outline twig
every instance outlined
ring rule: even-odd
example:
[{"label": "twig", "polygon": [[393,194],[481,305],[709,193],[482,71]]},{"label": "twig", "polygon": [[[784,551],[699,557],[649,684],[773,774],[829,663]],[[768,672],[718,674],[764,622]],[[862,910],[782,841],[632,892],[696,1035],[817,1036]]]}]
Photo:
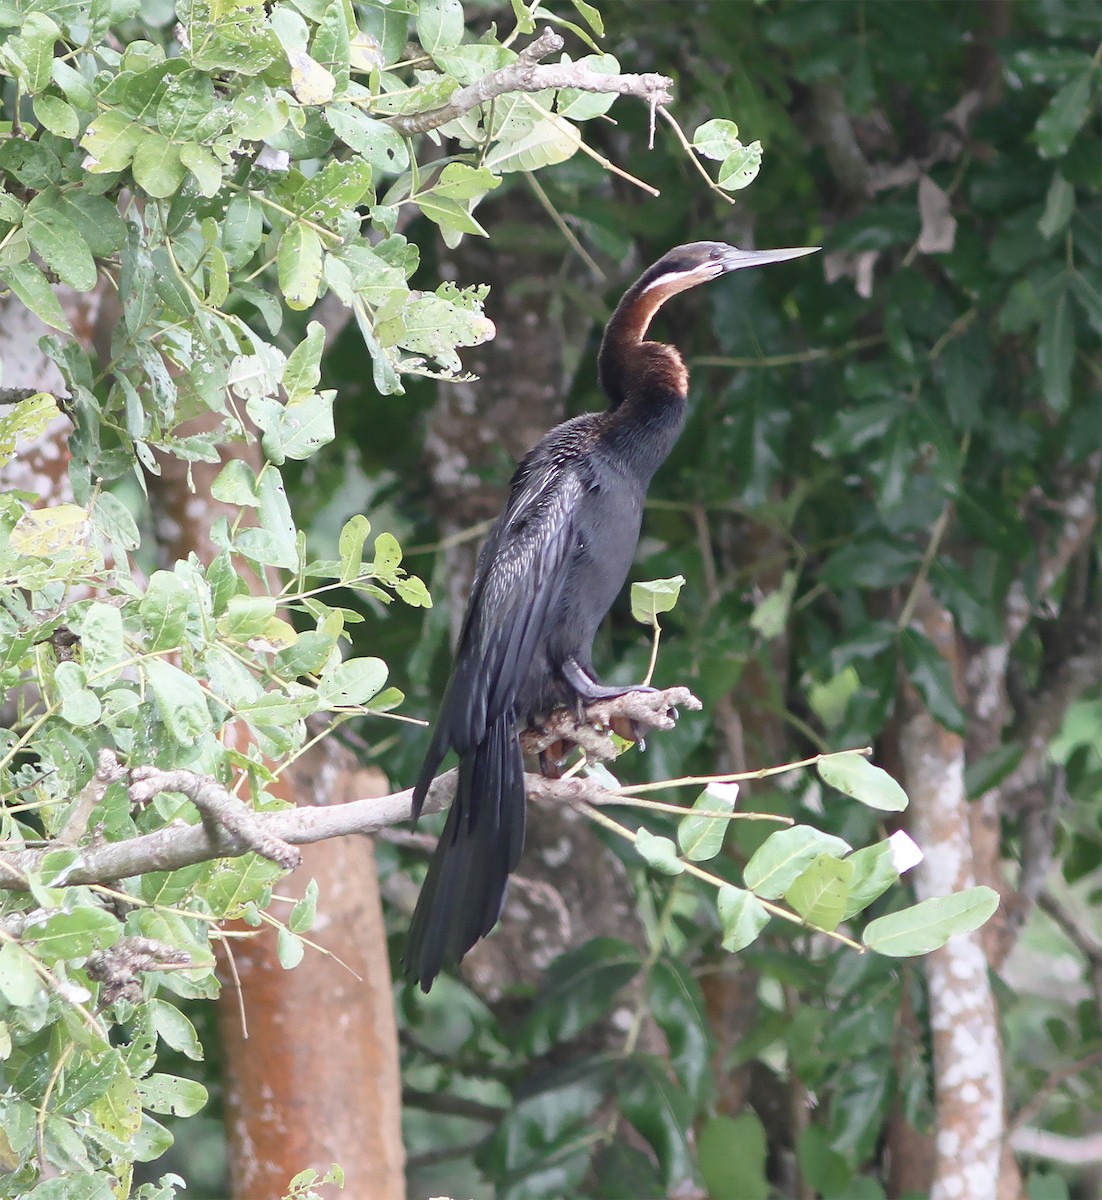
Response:
[{"label": "twig", "polygon": [[126,774],[113,752],[102,748],[97,759],[97,769],[92,778],[81,791],[74,807],[57,837],[57,843],[64,845],[76,845],[87,832],[89,822],[94,811],[101,804],[110,785],[123,779]]},{"label": "twig", "polygon": [[1102,1049],[1098,1049],[1081,1059],[1064,1065],[1051,1071],[1040,1085],[1034,1089],[1030,1099],[1011,1119],[1008,1126],[1008,1133],[1027,1125],[1041,1113],[1048,1098],[1063,1082],[1102,1064]]},{"label": "twig", "polygon": [[1102,1021],[1102,945],[1094,935],[1083,928],[1072,913],[1048,890],[1041,893],[1038,899],[1038,907],[1052,919],[1083,957],[1089,970],[1096,1008]]},{"label": "twig", "polygon": [[498,96],[510,93],[534,93],[549,89],[575,88],[589,93],[608,93],[638,96],[653,104],[666,104],[672,100],[672,79],[658,74],[602,75],[578,62],[541,66],[538,61],[564,48],[564,39],[548,27],[519,54],[516,62],[484,76],[474,83],[455,92],[446,105],[420,113],[394,115],[383,119],[402,135],[411,136],[437,128]]},{"label": "twig", "polygon": [[204,824],[217,835],[217,830],[223,830],[252,850],[288,870],[294,870],[301,862],[301,854],[292,846],[266,829],[252,810],[215,780],[181,769],[166,771],[143,765],[132,772],[131,797],[136,803],[147,803],[160,792],[178,792],[188,797],[201,812]]}]

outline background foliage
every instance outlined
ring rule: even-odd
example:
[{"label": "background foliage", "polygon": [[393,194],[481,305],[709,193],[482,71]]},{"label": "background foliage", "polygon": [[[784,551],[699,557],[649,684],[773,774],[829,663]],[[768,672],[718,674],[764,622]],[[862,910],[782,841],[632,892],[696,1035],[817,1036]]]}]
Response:
[{"label": "background foliage", "polygon": [[[1028,705],[1081,650],[1097,605],[1097,563],[1080,553],[1053,589],[1039,587],[1071,482],[1098,469],[1097,17],[1083,4],[1029,1],[992,42],[978,6],[894,3],[648,5],[645,37],[634,5],[564,6],[538,20],[574,21],[570,52],[597,71],[659,70],[679,78],[678,118],[725,187],[748,184],[765,149],[765,175],[729,209],[664,125],[651,151],[644,106],[586,95],[511,97],[411,141],[390,120],[434,106],[516,53],[500,41],[538,28],[528,9],[431,1],[334,4],[0,6],[0,283],[57,331],[70,325],[50,283],[87,293],[106,279],[119,298],[115,338],[102,357],[79,339],[51,343],[69,392],[72,504],[37,511],[29,494],[4,496],[5,845],[53,847],[22,866],[0,925],[4,1044],[3,1195],[128,1195],[132,1160],[155,1159],[170,1141],[161,1118],[187,1117],[205,1102],[192,1002],[214,994],[210,936],[224,916],[264,922],[276,869],[254,855],[106,887],[69,885],[99,753],[246,782],[254,801],[307,742],[307,717],[431,710],[447,665],[447,625],[417,575],[440,578],[423,546],[437,541],[420,445],[436,382],[491,333],[482,281],[440,282],[461,234],[582,253],[617,280],[692,235],[780,245],[823,243],[826,263],[726,279],[669,314],[667,328],[695,366],[691,423],[655,486],[636,577],[687,579],[665,627],[659,682],[691,685],[706,708],[615,767],[631,783],[742,766],[722,714],[744,709],[742,758],[754,767],[876,741],[890,760],[900,694],[909,686],[945,728],[965,733],[976,720],[947,660],[910,618],[927,584],[974,654],[1004,643],[1007,604],[1022,595],[1025,629],[1008,649],[1015,719],[968,771],[975,798],[1011,778],[1036,734]],[[559,957],[536,993],[493,998],[447,979],[427,999],[398,991],[410,1089],[411,1191],[505,1196],[659,1196],[694,1183],[715,1196],[887,1195],[886,1131],[894,1120],[928,1132],[933,1119],[922,973],[761,915],[736,888],[773,826],[737,821],[712,868],[732,890],[719,896],[676,865],[669,818],[629,813],[655,870],[609,836],[636,893],[644,939],[587,940]],[[1091,1055],[1102,1037],[1089,946],[1032,918],[1003,991],[1012,1110],[1042,1092],[1033,1123],[1072,1136],[1086,1133],[1102,1087],[1097,1069],[1052,1073]],[[1049,839],[1056,920],[1097,910],[1100,716],[1096,690],[1063,697],[1051,795],[1064,797]],[[141,490],[168,458],[217,464],[219,444],[248,437],[247,420],[260,431],[262,462],[227,461],[213,492],[227,508],[213,562],[156,560]],[[845,801],[808,774],[790,786],[755,785],[749,805],[816,829],[777,899],[801,876],[808,907],[837,886],[844,845],[880,845],[896,819]],[[601,406],[593,371],[599,327],[617,294],[564,267],[551,288],[546,337],[569,308],[592,318],[570,373],[569,412]],[[98,836],[119,841],[199,813],[171,792],[137,812],[117,780],[99,796]],[[92,957],[139,939],[190,955],[128,994],[107,994]],[[828,98],[841,96],[863,158],[899,169],[855,181],[815,122]],[[642,678],[651,646],[624,606],[598,652],[612,679]],[[413,776],[424,737],[364,723],[373,756],[396,784]],[[494,215],[536,169],[547,215],[517,229]],[[736,1045],[716,1018],[709,981],[733,975],[747,1004]],[[43,428],[54,411],[38,398],[6,411],[3,445]],[[662,190],[651,198],[578,152],[577,121],[601,154]],[[290,915],[280,944],[288,966],[300,958],[314,909],[308,902]],[[1002,837],[1008,861],[1028,856],[1029,811],[1010,809]],[[324,293],[330,330],[353,318],[330,355],[320,389],[324,327],[305,318]],[[1070,975],[1057,996],[1036,992],[1028,954]],[[986,101],[959,126],[945,118],[982,74]],[[1066,1195],[1075,1175],[1037,1167],[1033,1194]],[[384,845],[393,894],[418,858]],[[908,903],[897,887],[874,903],[879,916]],[[172,1196],[171,1177],[134,1194]],[[408,915],[392,912],[397,952]]]}]

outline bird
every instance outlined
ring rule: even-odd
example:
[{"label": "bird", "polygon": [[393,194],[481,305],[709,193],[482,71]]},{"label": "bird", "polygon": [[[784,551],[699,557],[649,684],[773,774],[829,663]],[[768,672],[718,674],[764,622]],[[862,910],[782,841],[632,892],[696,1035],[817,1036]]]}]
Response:
[{"label": "bird", "polygon": [[673,296],[733,271],[789,260],[815,252],[819,246],[750,251],[720,242],[700,241],[675,247],[656,261],[627,289],[606,326],[598,357],[598,378],[609,408],[576,416],[550,430],[517,466],[504,507],[479,553],[450,676],[411,800],[415,825],[430,785],[450,750],[458,756],[455,795],[414,911],[403,956],[403,973],[427,993],[441,969],[454,966],[497,923],[524,841],[526,795],[519,733],[563,704],[575,709],[646,687],[602,684],[591,663],[595,633],[625,583],[638,542],[644,501],[652,476],[670,453],[686,420],[689,375],[678,349],[646,337],[655,314]]}]

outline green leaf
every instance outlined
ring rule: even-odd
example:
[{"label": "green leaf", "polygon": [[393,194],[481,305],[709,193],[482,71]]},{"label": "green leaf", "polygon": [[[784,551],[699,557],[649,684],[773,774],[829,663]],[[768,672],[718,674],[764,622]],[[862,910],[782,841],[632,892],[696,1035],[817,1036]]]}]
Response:
[{"label": "green leaf", "polygon": [[199,186],[200,194],[209,198],[216,196],[221,189],[223,176],[223,165],[213,152],[204,147],[192,142],[187,142],[179,147],[179,161],[194,177]]},{"label": "green leaf", "polygon": [[698,1159],[709,1197],[713,1200],[767,1200],[770,1190],[766,1173],[767,1155],[767,1140],[760,1118],[752,1110],[734,1117],[721,1114],[708,1119],[699,1132],[697,1142]]},{"label": "green leaf", "polygon": [[362,572],[362,555],[365,542],[371,528],[369,519],[361,514],[356,514],[345,523],[339,536],[338,549],[341,564],[340,577],[343,582],[359,577]]},{"label": "green leaf", "polygon": [[729,952],[736,952],[753,943],[761,931],[769,922],[771,916],[752,891],[726,884],[718,891],[717,908],[723,930],[722,947]]},{"label": "green leaf", "polygon": [[1069,300],[1069,288],[1061,287],[1058,293],[1045,308],[1037,344],[1037,359],[1040,370],[1044,399],[1051,412],[1061,415],[1067,411],[1071,401],[1071,380],[1076,351],[1074,315]]},{"label": "green leaf", "polygon": [[[265,547],[269,557],[263,560],[270,565],[287,568],[294,568],[298,562],[297,530],[294,524],[281,475],[274,467],[268,466],[261,475],[258,484],[259,517],[263,532],[268,535],[269,541]],[[250,531],[246,530],[239,536],[239,542],[246,543],[246,536]]]},{"label": "green leaf", "polygon": [[430,56],[437,52],[450,49],[461,42],[464,31],[464,18],[461,0],[420,0],[417,12],[417,36],[422,46]]},{"label": "green leaf", "polygon": [[10,287],[24,305],[34,313],[45,324],[66,333],[71,333],[69,322],[43,272],[32,263],[24,262],[0,267],[0,281]]},{"label": "green leaf", "polygon": [[672,610],[677,603],[681,589],[685,582],[685,577],[681,575],[668,578],[633,583],[631,587],[631,607],[633,618],[642,623],[653,627],[658,625],[657,618],[658,614]]},{"label": "green leaf", "polygon": [[33,247],[60,279],[78,291],[85,292],[95,288],[97,276],[95,263],[86,242],[71,221],[56,208],[46,207],[43,196],[38,196],[29,203],[24,221],[24,228]]},{"label": "green leaf", "polygon": [[305,946],[302,939],[285,927],[281,926],[278,930],[277,939],[277,957],[284,970],[289,970],[299,965],[305,955]]},{"label": "green leaf", "polygon": [[141,541],[137,525],[129,509],[120,497],[112,492],[103,491],[96,498],[91,513],[92,524],[95,531],[103,538],[112,544],[116,551],[129,551],[137,549]]},{"label": "green leaf", "polygon": [[985,923],[999,906],[999,894],[987,886],[977,886],[949,896],[930,898],[908,908],[873,920],[864,930],[862,941],[870,949],[891,957],[906,957],[927,953],[941,947],[953,936],[970,932]]},{"label": "green leaf", "polygon": [[235,595],[229,601],[226,613],[217,622],[218,632],[227,639],[243,642],[252,637],[262,634],[270,621],[276,614],[277,601],[271,596]]},{"label": "green leaf", "polygon": [[161,1073],[154,1073],[136,1082],[143,1108],[156,1113],[181,1117],[193,1116],[205,1106],[208,1096],[206,1088],[198,1081]]},{"label": "green leaf", "polygon": [[618,1097],[623,1113],[638,1132],[649,1144],[657,1155],[663,1178],[663,1195],[674,1195],[680,1192],[688,1192],[687,1184],[694,1180],[694,1158],[692,1144],[692,1106],[686,1094],[669,1080],[669,1064],[663,1059],[649,1055],[637,1055],[625,1063],[617,1085]]},{"label": "green leaf", "polygon": [[60,416],[57,400],[49,393],[39,392],[0,411],[0,467],[8,462],[15,455],[17,442],[21,440],[31,441],[41,435],[52,421]]},{"label": "green leaf", "polygon": [[639,828],[634,844],[637,851],[650,866],[664,874],[671,875],[681,874],[685,869],[684,863],[679,860],[675,843],[670,838],[653,834],[645,828]]},{"label": "green leaf", "polygon": [[39,958],[49,964],[63,959],[84,958],[96,950],[114,945],[123,930],[117,917],[103,909],[89,905],[83,905],[69,912],[56,912],[41,922],[28,924],[22,935],[23,943],[32,947]]},{"label": "green leaf", "polygon": [[395,591],[399,598],[409,605],[415,607],[431,608],[433,606],[431,597],[427,587],[419,577],[413,575],[396,580],[393,585]]},{"label": "green leaf", "polygon": [[901,812],[907,807],[908,799],[900,785],[885,771],[873,765],[862,755],[856,752],[849,752],[820,760],[817,766],[820,777],[831,786],[873,809],[890,812]]},{"label": "green leaf", "polygon": [[149,195],[155,198],[166,198],[175,194],[185,178],[186,170],[181,160],[179,147],[160,134],[144,131],[133,153],[133,169],[135,181]]},{"label": "green leaf", "polygon": [[287,924],[289,929],[295,933],[303,933],[309,931],[312,927],[316,918],[317,903],[319,891],[316,879],[311,879],[308,883],[303,897],[297,901],[292,908]]},{"label": "green leaf", "polygon": [[618,1001],[620,991],[640,970],[642,963],[639,951],[628,943],[612,938],[594,938],[557,956],[541,981],[540,990],[520,1033],[520,1044],[528,1055],[545,1055],[554,1045],[573,1039],[608,1014]]},{"label": "green leaf", "polygon": [[783,896],[794,881],[820,853],[840,858],[850,851],[850,846],[842,839],[809,826],[798,825],[772,833],[751,857],[744,870],[744,884],[762,898],[773,899]]},{"label": "green leaf", "polygon": [[604,37],[605,31],[602,16],[598,9],[584,0],[572,0],[575,9],[586,22],[597,37]]},{"label": "green leaf", "polygon": [[717,180],[719,186],[728,191],[740,190],[750,184],[756,177],[760,169],[763,153],[761,143],[756,141],[746,146],[739,147],[726,158],[720,168]]},{"label": "green leaf", "polygon": [[863,910],[881,895],[899,879],[899,874],[894,864],[891,845],[885,840],[874,845],[857,850],[846,860],[854,867],[843,919],[848,920]]},{"label": "green leaf", "polygon": [[277,424],[271,435],[265,434],[264,445],[267,451],[270,442],[277,441],[281,457],[299,460],[309,458],[321,447],[334,440],[333,408],[335,390],[295,397],[279,408]]},{"label": "green leaf", "polygon": [[911,577],[918,565],[921,556],[919,551],[907,542],[882,536],[853,539],[829,556],[820,569],[819,580],[829,586],[879,588],[903,582]]},{"label": "green leaf", "polygon": [[322,277],[322,248],[321,241],[316,231],[298,220],[289,224],[280,239],[277,260],[279,286],[289,307],[298,310],[309,308],[316,301]]},{"label": "green leaf", "polygon": [[415,202],[423,213],[443,229],[481,236],[488,236],[482,225],[470,215],[466,204],[430,190],[417,196]]},{"label": "green leaf", "polygon": [[53,558],[78,551],[85,543],[88,532],[88,513],[84,508],[73,504],[59,504],[47,508],[28,510],[22,514],[10,534],[10,546],[15,553],[44,558]]},{"label": "green leaf", "polygon": [[64,696],[60,709],[60,717],[74,727],[85,728],[97,724],[102,716],[102,705],[95,693],[85,688],[79,688]]},{"label": "green leaf", "polygon": [[8,62],[27,93],[34,94],[49,85],[52,79],[52,70],[55,44],[61,37],[61,30],[54,20],[40,11],[28,11],[21,22],[20,35],[0,44],[4,59]]},{"label": "green leaf", "polygon": [[32,957],[20,944],[8,941],[0,945],[0,995],[14,1008],[30,1008],[45,997],[45,989],[39,978]]},{"label": "green leaf", "polygon": [[336,136],[359,155],[378,173],[395,175],[409,169],[409,152],[403,139],[393,128],[382,121],[368,116],[357,108],[335,102],[325,107],[325,118]]},{"label": "green leaf", "polygon": [[60,138],[73,139],[79,131],[80,123],[78,115],[71,105],[59,97],[46,93],[35,97],[33,103],[33,111],[36,118],[43,127]]},{"label": "green leaf", "polygon": [[576,152],[581,142],[581,136],[571,123],[556,116],[536,120],[529,130],[514,139],[503,139],[490,147],[481,164],[493,173],[504,174],[516,171],[534,172],[548,166],[566,161]]},{"label": "green leaf", "polygon": [[190,746],[212,729],[212,722],[203,691],[194,677],[162,659],[149,659],[144,664],[144,672],[169,734],[179,745]]},{"label": "green leaf", "polygon": [[849,859],[842,860],[825,853],[817,856],[811,863],[793,882],[784,893],[786,901],[807,921],[824,930],[834,930],[842,920],[849,894],[849,886],[854,874],[854,866]]},{"label": "green leaf", "polygon": [[679,961],[663,955],[654,965],[646,980],[646,991],[651,1015],[666,1036],[670,1060],[679,1081],[698,1110],[714,1087],[711,1062],[714,1049],[712,1034],[699,985],[690,970]]},{"label": "green leaf", "polygon": [[146,648],[152,652],[175,648],[181,644],[186,628],[190,599],[188,591],[178,577],[173,572],[158,570],[150,577],[145,594],[138,607],[146,637]]},{"label": "green leaf", "polygon": [[259,505],[256,477],[250,465],[242,459],[231,458],[211,484],[211,496],[221,502],[241,507],[255,507]]},{"label": "green leaf", "polygon": [[956,696],[949,662],[941,656],[932,642],[923,634],[913,629],[906,629],[900,635],[900,645],[908,676],[934,719],[954,733],[964,734],[966,726],[966,719]]},{"label": "green leaf", "polygon": [[432,193],[438,197],[444,197],[457,201],[465,201],[478,198],[501,185],[501,178],[483,167],[474,167],[461,163],[449,163],[442,171],[432,189]]},{"label": "green leaf", "polygon": [[364,657],[341,663],[323,675],[318,685],[319,700],[324,708],[364,705],[384,687],[388,674],[388,667],[380,658]]},{"label": "green leaf", "polygon": [[264,237],[261,202],[248,193],[239,193],[230,200],[222,226],[222,247],[229,267],[233,270],[243,268],[252,258]]},{"label": "green leaf", "polygon": [[738,134],[738,127],[734,122],[724,119],[712,119],[699,126],[694,133],[691,146],[701,156],[718,161],[723,161],[741,146]]},{"label": "green leaf", "polygon": [[1040,153],[1043,158],[1058,158],[1066,153],[1075,137],[1086,121],[1090,108],[1092,83],[1095,72],[1094,64],[1088,63],[1083,71],[1063,85],[1054,96],[1035,126],[1034,133]]},{"label": "green leaf", "polygon": [[188,1017],[174,1004],[158,999],[153,999],[147,1002],[153,1028],[166,1045],[194,1061],[202,1061],[204,1057],[203,1047],[194,1026]]},{"label": "green leaf", "polygon": [[378,578],[387,582],[392,582],[396,579],[403,555],[400,545],[394,535],[388,532],[382,532],[376,539],[374,547],[374,558],[371,568],[372,574]]},{"label": "green leaf", "polygon": [[[693,805],[692,811],[695,815],[682,818],[678,825],[677,836],[682,855],[691,861],[704,861],[715,857],[721,849],[728,825],[725,815],[733,812],[738,789],[725,793],[709,789],[702,792]],[[706,814],[725,814],[713,817]]]},{"label": "green leaf", "polygon": [[1046,196],[1045,207],[1042,215],[1038,222],[1038,229],[1046,240],[1050,240],[1064,231],[1075,211],[1075,191],[1073,185],[1066,180],[1059,170],[1053,176]]},{"label": "green leaf", "polygon": [[137,147],[142,138],[142,129],[119,110],[108,110],[98,115],[85,131],[80,143],[95,161],[86,168],[94,172],[111,172],[123,170],[130,165]]},{"label": "green leaf", "polygon": [[288,357],[283,372],[282,383],[289,400],[309,397],[316,389],[321,377],[320,363],[325,339],[325,329],[319,322],[311,321],[307,327],[307,336],[295,348]]},{"label": "green leaf", "polygon": [[749,620],[750,627],[767,641],[774,640],[782,634],[786,627],[797,580],[797,572],[793,570],[786,570],[777,589],[766,596],[757,604]]}]

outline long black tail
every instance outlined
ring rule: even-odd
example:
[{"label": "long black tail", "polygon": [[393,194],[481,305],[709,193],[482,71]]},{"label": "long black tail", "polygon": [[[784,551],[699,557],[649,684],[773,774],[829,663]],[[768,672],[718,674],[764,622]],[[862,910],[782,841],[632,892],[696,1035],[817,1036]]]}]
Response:
[{"label": "long black tail", "polygon": [[460,757],[455,798],[431,862],[412,920],[402,961],[405,973],[427,992],[442,968],[457,964],[468,950],[495,925],[503,906],[508,876],[517,864],[523,846],[526,799],[522,755],[511,712],[490,724],[482,741]]}]

